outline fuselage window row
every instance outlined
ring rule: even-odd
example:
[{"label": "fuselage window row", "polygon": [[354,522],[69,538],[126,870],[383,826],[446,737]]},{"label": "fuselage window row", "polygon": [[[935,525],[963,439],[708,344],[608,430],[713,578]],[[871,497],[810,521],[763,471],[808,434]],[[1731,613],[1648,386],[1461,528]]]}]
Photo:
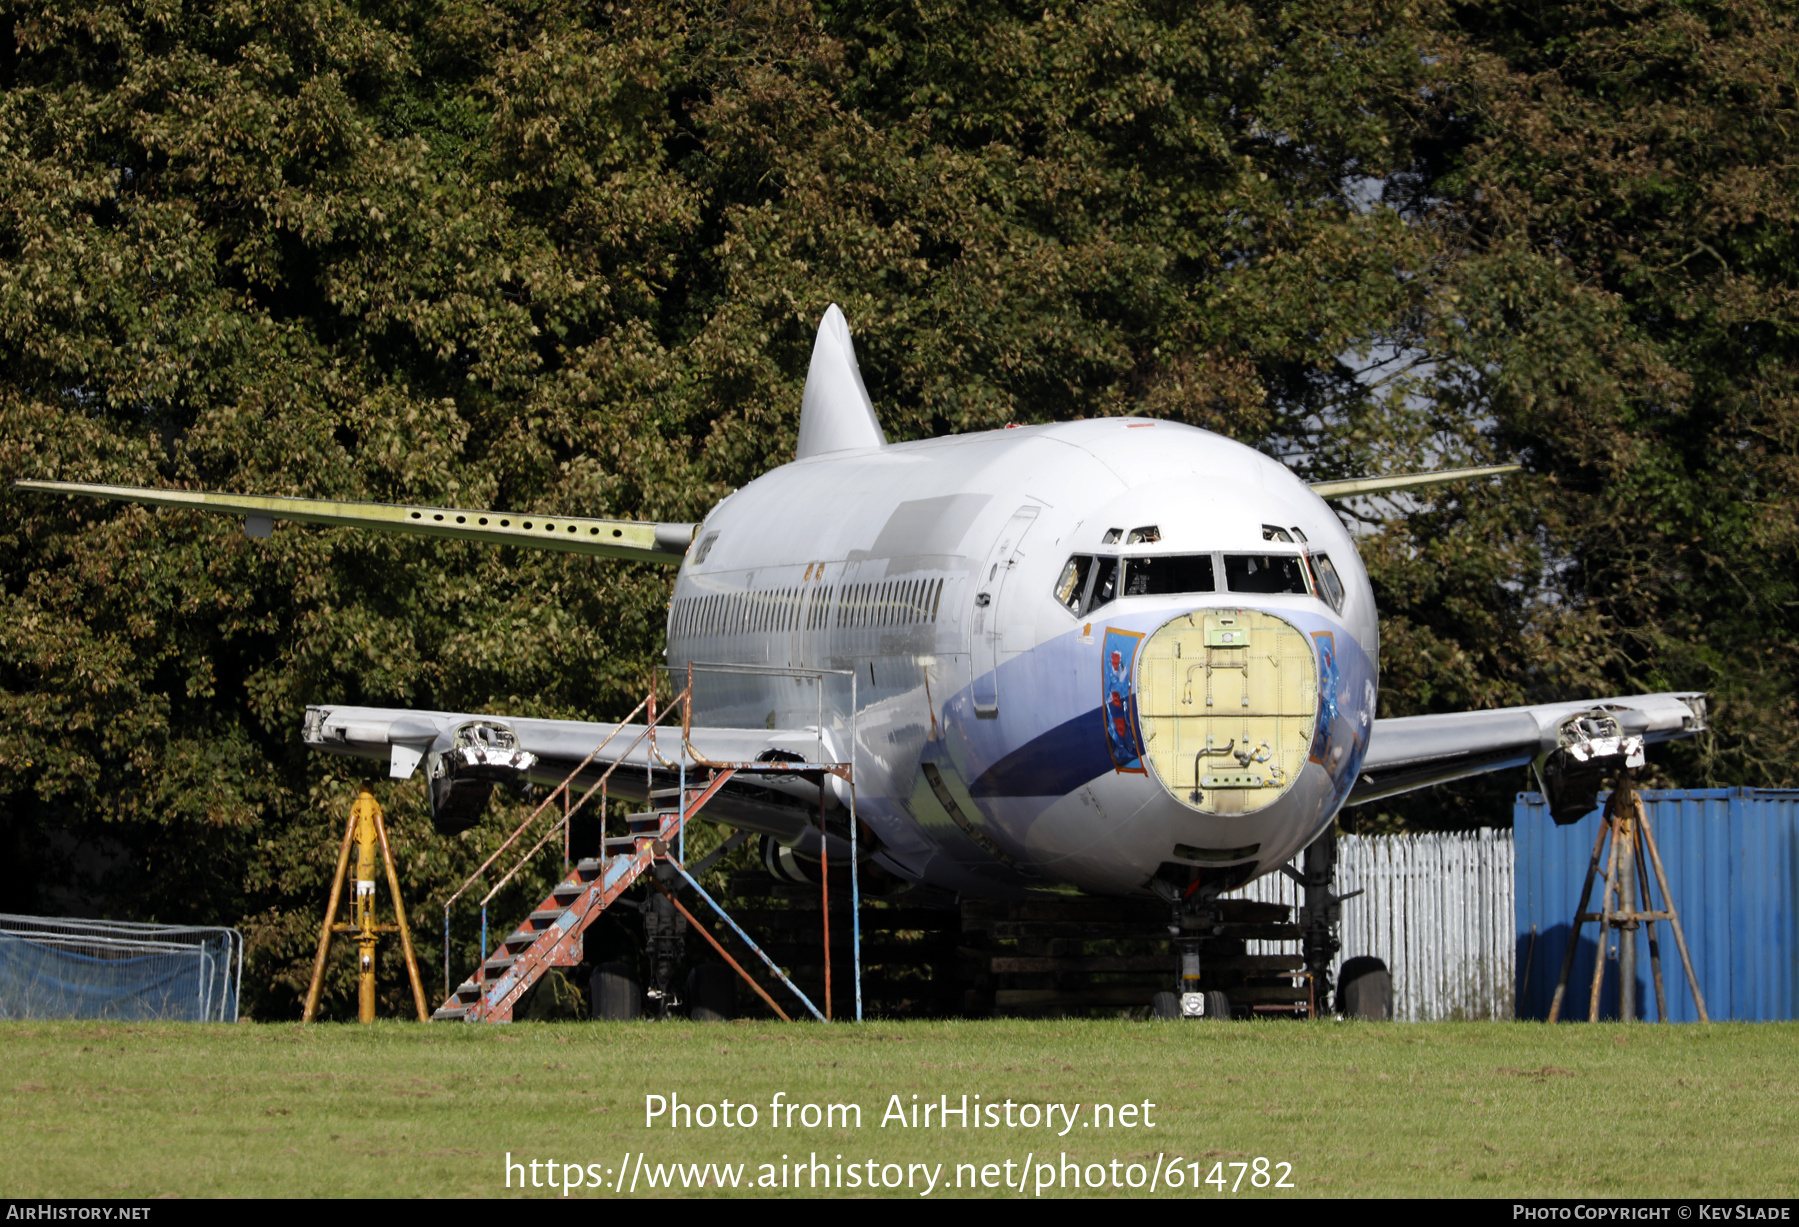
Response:
[{"label": "fuselage window row", "polygon": [[945,580],[939,579],[840,586],[830,595],[815,593],[808,603],[806,588],[708,595],[675,601],[672,624],[675,633],[682,637],[710,637],[795,631],[803,627],[815,631],[830,629],[855,630],[937,622]]}]

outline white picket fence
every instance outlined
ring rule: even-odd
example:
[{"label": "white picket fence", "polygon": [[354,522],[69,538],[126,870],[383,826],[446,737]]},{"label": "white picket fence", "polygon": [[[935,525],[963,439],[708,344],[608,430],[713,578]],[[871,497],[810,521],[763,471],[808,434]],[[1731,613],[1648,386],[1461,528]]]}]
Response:
[{"label": "white picket fence", "polygon": [[[1396,1018],[1407,1022],[1459,1019],[1508,1019],[1514,1016],[1515,946],[1513,840],[1509,829],[1464,832],[1341,837],[1337,891],[1364,891],[1342,905],[1342,960],[1367,954],[1384,960],[1393,974]],[[1286,876],[1274,873],[1257,880],[1234,895],[1298,908],[1303,892]],[[1272,943],[1250,943],[1250,953],[1281,953],[1293,948]]]}]

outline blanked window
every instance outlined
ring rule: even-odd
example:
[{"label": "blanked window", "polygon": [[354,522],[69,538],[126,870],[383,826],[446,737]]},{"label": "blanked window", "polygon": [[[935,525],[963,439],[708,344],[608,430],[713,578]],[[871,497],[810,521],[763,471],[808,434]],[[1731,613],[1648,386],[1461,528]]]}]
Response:
[{"label": "blanked window", "polygon": [[1233,592],[1256,594],[1290,594],[1305,595],[1309,593],[1303,566],[1297,556],[1272,554],[1229,554],[1223,558],[1228,589]]}]

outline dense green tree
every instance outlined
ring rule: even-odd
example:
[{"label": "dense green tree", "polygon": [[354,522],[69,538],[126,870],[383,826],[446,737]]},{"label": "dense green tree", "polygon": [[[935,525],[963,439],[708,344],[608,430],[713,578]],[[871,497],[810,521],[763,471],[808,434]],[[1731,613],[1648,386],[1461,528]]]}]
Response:
[{"label": "dense green tree", "polygon": [[[353,5],[0,1],[0,474],[682,519],[790,454],[813,327],[827,302],[843,304],[890,436],[1143,411],[1256,441],[1310,475],[1331,476],[1519,454],[1525,478],[1444,495],[1405,514],[1364,506],[1366,553],[1385,604],[1386,714],[1675,685],[1713,691],[1723,731],[1701,751],[1666,760],[1674,782],[1790,782],[1794,747],[1794,32],[1788,15],[1762,5],[1070,4],[591,5],[455,0]],[[668,574],[645,567],[288,526],[257,542],[216,518],[15,495],[0,534],[0,818],[16,872],[0,888],[12,911],[88,905],[142,917],[244,922],[252,933],[251,1002],[264,1017],[292,1012],[355,771],[299,750],[304,704],[340,701],[604,718],[625,713],[659,657]],[[380,786],[422,920],[499,836],[431,837],[416,786]],[[1383,808],[1389,823],[1502,818],[1506,808],[1477,787]]]},{"label": "dense green tree", "polygon": [[[1427,349],[1444,363],[1427,392],[1432,409],[1527,462],[1529,477],[1387,525],[1369,553],[1383,600],[1387,703],[1429,709],[1672,688],[1710,691],[1718,734],[1657,756],[1655,780],[1682,785],[1792,785],[1799,753],[1799,253],[1793,210],[1799,183],[1799,34],[1790,8],[1754,4],[1479,5],[1450,10],[1431,36],[1440,73],[1403,207],[1431,215],[1444,236],[1443,320]],[[1496,813],[1514,780],[1500,779],[1392,807],[1403,815]]]}]

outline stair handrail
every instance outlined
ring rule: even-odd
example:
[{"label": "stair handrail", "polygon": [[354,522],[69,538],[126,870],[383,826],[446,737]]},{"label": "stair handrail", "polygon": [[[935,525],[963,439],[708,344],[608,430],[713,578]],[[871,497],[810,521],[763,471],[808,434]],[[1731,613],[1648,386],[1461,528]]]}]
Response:
[{"label": "stair handrail", "polygon": [[574,781],[638,714],[649,708],[650,719],[601,776],[571,807],[567,803],[559,820],[550,824],[535,845],[518,857],[496,885],[477,903],[482,912],[481,961],[475,972],[475,982],[484,986],[487,955],[486,906],[539,853],[552,836],[568,829],[570,819],[598,792],[605,807],[609,778],[647,737],[653,754],[667,766],[675,766],[655,749],[654,732],[659,724],[685,705],[687,690],[659,712],[655,709],[656,691],[653,681],[648,695],[591,751],[458,889],[443,904],[445,995],[450,993],[449,955],[451,907],[515,842],[559,796],[572,797]]},{"label": "stair handrail", "polygon": [[[445,994],[450,992],[449,952],[451,908],[560,796],[565,797],[565,809],[560,821],[552,824],[534,847],[513,864],[501,881],[479,904],[483,911],[482,960],[486,959],[485,907],[488,902],[542,847],[557,830],[566,830],[569,818],[581,809],[597,789],[605,800],[604,785],[612,773],[646,736],[651,736],[655,727],[666,713],[655,713],[656,691],[652,680],[649,694],[620,721],[564,779],[443,903],[443,929]],[[573,782],[594,760],[646,707],[652,712],[651,721],[632,741],[614,763],[610,764],[596,785],[586,790],[578,802],[568,808],[566,798],[572,796]],[[482,967],[477,969],[477,982],[482,979]]]},{"label": "stair handrail", "polygon": [[[569,820],[597,791],[602,795],[602,806],[607,798],[606,786],[612,773],[625,763],[625,758],[670,712],[666,708],[624,750],[620,757],[608,766],[596,784],[585,791],[579,801],[563,814],[561,821],[550,826],[530,850],[522,854],[504,876],[480,901],[479,906],[485,907],[510,880],[541,851],[550,838],[566,827]],[[577,774],[605,746],[603,741],[600,747],[576,770]],[[664,765],[675,766],[664,757]]]},{"label": "stair handrail", "polygon": [[[571,790],[572,782],[599,754],[653,699],[653,692],[637,705],[544,800],[480,866],[444,902],[445,913],[493,864],[544,811],[560,795]],[[626,750],[626,754],[637,745],[635,741]],[[642,740],[642,733],[636,740]]]},{"label": "stair handrail", "polygon": [[[647,845],[638,831],[630,842],[636,850],[628,855],[630,876],[618,882],[610,881],[607,866],[618,858],[607,858],[607,843],[603,831],[599,859],[600,873],[598,883],[589,884],[594,891],[604,887],[608,893],[596,896],[602,909],[654,861],[665,860],[676,872],[766,964],[774,976],[783,982],[819,1021],[830,1021],[830,948],[829,933],[828,856],[823,900],[826,922],[826,1010],[822,1013],[811,1001],[705,890],[685,866],[685,828],[690,815],[706,802],[738,771],[781,771],[803,766],[838,776],[848,785],[850,864],[852,911],[855,918],[852,928],[852,944],[855,973],[855,1019],[862,1020],[860,897],[857,869],[857,838],[856,793],[854,769],[856,675],[847,670],[829,670],[850,674],[850,731],[851,757],[849,762],[793,762],[790,758],[777,762],[758,760],[744,763],[716,763],[692,746],[692,704],[695,662],[688,662],[686,686],[659,712],[656,707],[657,691],[653,674],[647,697],[601,741],[543,802],[534,810],[445,903],[445,992],[448,999],[444,1010],[449,1011],[456,1001],[449,991],[449,931],[450,905],[471,887],[559,796],[565,797],[562,818],[550,826],[529,849],[522,853],[504,875],[481,900],[481,957],[473,978],[456,991],[456,997],[469,988],[475,991],[477,998],[464,1009],[457,1009],[450,1016],[460,1016],[471,1021],[485,1020],[492,1005],[486,995],[488,967],[487,946],[487,906],[545,846],[558,830],[565,833],[564,861],[565,879],[546,902],[559,909],[565,908],[559,893],[570,884],[585,890],[579,870],[571,878],[567,873],[570,850],[566,841],[572,818],[597,791],[601,795],[602,812],[609,798],[609,780],[618,767],[626,766],[630,754],[647,739],[648,751],[643,766],[647,772],[646,787],[654,795],[654,773],[657,764],[678,772],[681,781],[675,810],[655,812],[661,820],[657,833]],[[507,1011],[512,1008],[510,1001],[533,983],[547,965],[541,960],[554,956],[559,947],[546,947],[547,953],[534,954],[546,936],[562,941],[578,941],[581,933],[597,916],[597,912],[587,908],[585,917],[576,919],[572,932],[564,923],[569,913],[564,909],[561,918],[543,932],[521,929],[520,933],[536,938],[520,956],[495,960],[510,967],[529,954],[537,970],[521,983],[514,978],[501,980],[510,995],[504,1004]],[[617,757],[607,765],[596,782],[587,788],[578,802],[570,806],[574,781],[635,717],[647,707],[650,714],[645,725]],[[784,1019],[789,1017],[742,967],[687,911],[664,885],[658,881],[651,884],[661,890],[727,961],[770,1005]],[[677,762],[662,753],[657,744],[656,730],[664,722],[679,712],[680,751]],[[688,792],[687,772],[694,767],[709,771],[710,781],[694,795]],[[824,750],[822,709],[823,697],[822,670],[817,670],[821,679],[820,692],[821,711],[816,733],[820,739],[819,750]],[[539,917],[556,915],[555,910],[533,911],[530,923],[537,924]],[[509,977],[518,977],[519,969],[513,965]],[[672,836],[668,821],[671,817],[674,821]],[[653,807],[656,798],[652,794],[649,799]],[[823,820],[821,791],[821,833]],[[724,846],[733,847],[735,839]]]}]

